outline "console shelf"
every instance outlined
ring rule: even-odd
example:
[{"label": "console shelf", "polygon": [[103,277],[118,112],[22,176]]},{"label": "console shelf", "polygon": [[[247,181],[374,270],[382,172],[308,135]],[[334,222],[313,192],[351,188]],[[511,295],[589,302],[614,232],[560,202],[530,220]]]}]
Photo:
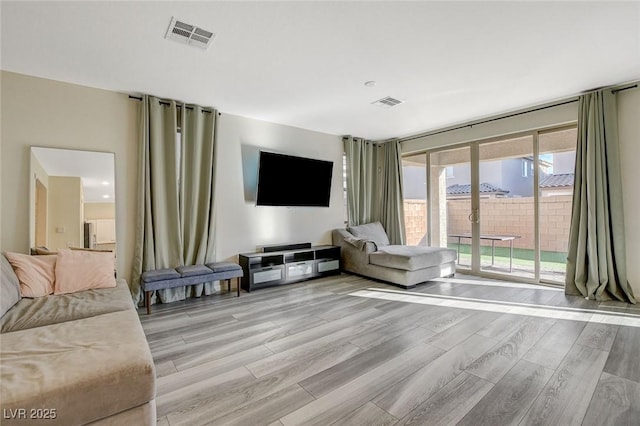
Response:
[{"label": "console shelf", "polygon": [[244,272],[241,283],[242,288],[248,292],[257,289],[274,286],[288,284],[314,278],[340,273],[340,247],[326,245],[286,250],[239,254],[239,262]]}]

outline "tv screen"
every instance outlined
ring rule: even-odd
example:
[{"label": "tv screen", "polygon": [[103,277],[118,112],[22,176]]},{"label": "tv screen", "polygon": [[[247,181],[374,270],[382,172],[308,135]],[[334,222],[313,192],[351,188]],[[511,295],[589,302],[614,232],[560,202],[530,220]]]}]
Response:
[{"label": "tv screen", "polygon": [[333,166],[333,162],[273,153],[260,150],[257,197],[257,205],[264,206],[300,206],[329,207]]}]

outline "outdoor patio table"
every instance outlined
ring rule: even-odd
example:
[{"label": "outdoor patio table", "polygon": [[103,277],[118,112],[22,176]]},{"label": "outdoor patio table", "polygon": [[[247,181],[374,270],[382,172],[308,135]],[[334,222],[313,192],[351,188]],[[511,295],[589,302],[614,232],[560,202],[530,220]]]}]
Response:
[{"label": "outdoor patio table", "polygon": [[[513,241],[521,236],[511,235],[480,235],[480,240],[490,240],[492,245],[492,266],[494,266],[495,258],[495,241],[509,241],[510,245],[510,261],[509,272],[512,272],[513,254]],[[461,239],[464,238],[472,239],[472,235],[469,233],[462,233],[460,234],[450,234],[447,236],[454,238],[458,238],[457,253],[458,251],[458,265],[460,262],[460,247]]]}]

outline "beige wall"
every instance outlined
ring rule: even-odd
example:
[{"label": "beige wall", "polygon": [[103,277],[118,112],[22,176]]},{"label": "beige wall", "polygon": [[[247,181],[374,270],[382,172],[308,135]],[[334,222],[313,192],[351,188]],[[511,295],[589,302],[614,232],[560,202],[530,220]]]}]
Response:
[{"label": "beige wall", "polygon": [[[467,142],[491,138],[537,129],[573,123],[577,121],[577,101],[560,106],[541,110],[530,113],[502,119],[482,124],[467,126],[461,129],[444,132],[437,135],[418,138],[402,143],[402,153],[410,153]],[[452,126],[456,128],[460,126]]]},{"label": "beige wall", "polygon": [[[216,197],[218,207],[217,226],[217,259],[235,259],[238,253],[253,251],[260,245],[304,241],[320,244],[331,242],[330,229],[343,226],[344,210],[342,191],[342,145],[340,137],[223,114],[219,117],[218,130]],[[138,136],[138,102],[128,99],[128,95],[6,72],[2,72],[2,157],[1,183],[3,214],[1,220],[1,249],[27,253],[29,246],[29,192],[29,173],[30,146],[36,146],[114,152],[116,167],[116,230],[118,274],[129,279],[134,248],[135,214],[137,190]],[[331,203],[330,208],[300,208],[258,207],[244,197],[242,154],[242,145],[265,148],[296,155],[334,161]]]},{"label": "beige wall", "polygon": [[[330,242],[330,229],[342,226],[345,211],[342,200],[341,163],[342,144],[339,137],[223,114],[218,125],[218,164],[216,190],[218,209],[217,258],[228,259],[261,245],[294,241],[310,241],[317,244]],[[135,211],[136,204],[138,104],[123,94],[2,71],[0,75],[2,124],[0,143],[0,191],[3,209],[0,218],[0,249],[27,253],[30,243],[29,195],[30,185],[30,146],[36,146],[114,152],[116,165],[116,216],[119,275],[129,278],[134,245]],[[330,208],[292,208],[258,207],[244,197],[242,166],[242,145],[260,147],[293,154],[334,161],[334,177]],[[636,292],[640,294],[640,253],[640,224],[634,219],[640,209],[640,192],[637,185],[637,160],[640,156],[640,90],[636,89],[618,93],[623,186],[627,236],[627,255],[630,280]],[[575,121],[577,114],[577,102],[563,106],[403,143],[403,152],[411,152],[530,129]]]},{"label": "beige wall", "polygon": [[[217,221],[217,259],[236,259],[238,254],[255,251],[257,246],[295,242],[310,242],[314,244],[331,244],[331,229],[342,227],[345,220],[342,183],[342,146],[341,137],[231,115],[223,113],[219,118],[217,130],[217,154],[216,189]],[[257,148],[334,162],[330,207],[284,207],[256,206],[251,193],[245,193],[243,170],[249,176],[257,176]]]},{"label": "beige wall", "polygon": [[115,152],[116,174],[117,235],[118,253],[117,265],[119,276],[129,278],[133,253],[135,217],[137,151],[138,105],[124,94],[43,79],[2,71],[0,83],[2,88],[1,105],[2,112],[1,147],[1,181],[2,207],[0,249],[27,253],[29,246],[29,204],[30,146],[35,146],[111,152]]},{"label": "beige wall", "polygon": [[50,176],[48,190],[48,248],[55,251],[60,248],[73,247],[83,247],[83,216],[82,184],[80,177],[68,177]]},{"label": "beige wall", "polygon": [[640,168],[637,164],[640,160],[640,88],[618,92],[619,130],[622,183],[625,221],[628,278],[634,290],[636,299],[640,300],[640,224],[638,217],[640,210]]},{"label": "beige wall", "polygon": [[84,220],[103,219],[115,219],[115,203],[84,203]]},{"label": "beige wall", "polygon": [[[626,235],[628,278],[636,295],[640,295],[640,262],[636,261],[640,258],[640,223],[636,220],[640,207],[640,194],[637,162],[640,157],[640,113],[640,88],[618,92],[619,132]],[[402,144],[403,153],[414,153],[429,149],[500,136],[527,130],[562,125],[577,121],[578,103],[574,102],[557,107],[483,124],[471,126],[437,135],[418,138]]]}]

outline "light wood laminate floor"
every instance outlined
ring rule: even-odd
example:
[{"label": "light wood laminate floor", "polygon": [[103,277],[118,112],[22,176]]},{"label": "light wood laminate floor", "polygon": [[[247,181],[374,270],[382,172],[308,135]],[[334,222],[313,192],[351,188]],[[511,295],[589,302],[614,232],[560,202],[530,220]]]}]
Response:
[{"label": "light wood laminate floor", "polygon": [[232,292],[154,307],[152,315],[139,314],[156,364],[158,425],[218,424],[223,425],[525,425],[640,425],[640,307],[614,302],[601,303],[564,295],[561,289],[496,281],[461,275],[424,284],[408,291],[360,277],[343,275],[246,293],[237,299]]}]

